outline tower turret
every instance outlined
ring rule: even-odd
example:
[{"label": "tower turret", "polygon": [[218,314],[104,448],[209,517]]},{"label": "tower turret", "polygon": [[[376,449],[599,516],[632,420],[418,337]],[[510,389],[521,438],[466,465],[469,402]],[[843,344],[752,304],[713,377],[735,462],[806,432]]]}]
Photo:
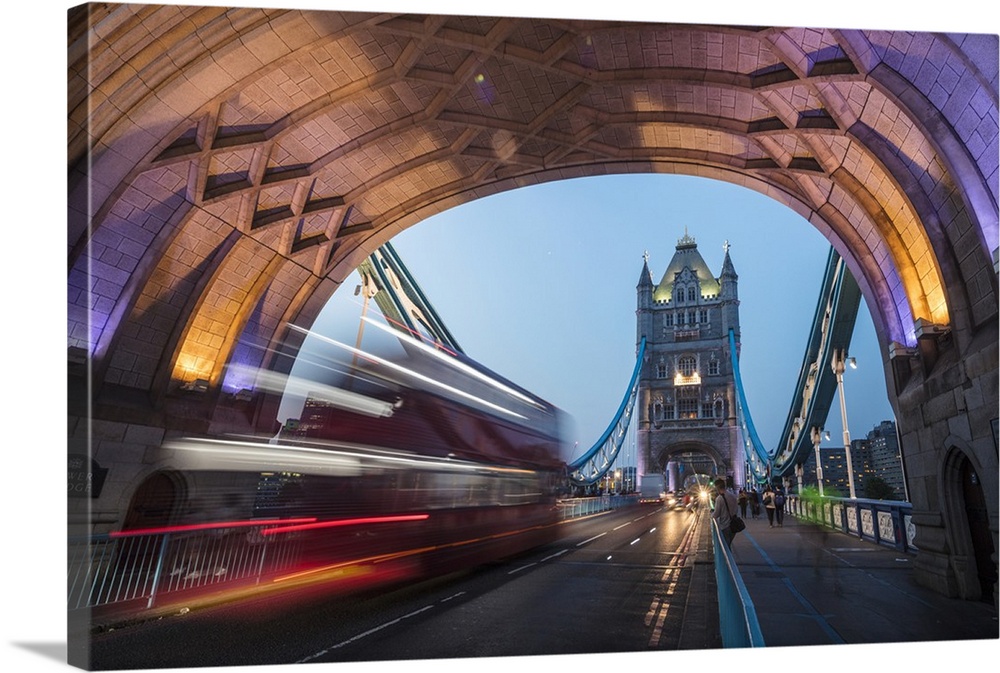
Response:
[{"label": "tower turret", "polygon": [[637,345],[645,335],[648,339],[652,326],[652,319],[653,295],[654,287],[651,273],[648,266],[649,252],[643,252],[643,266],[637,286],[637,332],[636,339]]},{"label": "tower turret", "polygon": [[723,246],[725,253],[721,273],[719,278],[720,284],[720,295],[723,329],[726,334],[731,327],[739,338],[740,333],[739,320],[738,276],[736,272],[729,253],[730,245],[727,240]]}]

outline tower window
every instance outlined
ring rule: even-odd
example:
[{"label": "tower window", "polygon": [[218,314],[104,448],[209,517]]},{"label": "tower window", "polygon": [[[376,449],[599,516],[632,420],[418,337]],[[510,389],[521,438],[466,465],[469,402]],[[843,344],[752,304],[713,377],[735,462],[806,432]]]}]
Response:
[{"label": "tower window", "polygon": [[699,321],[702,323],[709,323],[709,313],[708,309],[701,309],[699,312]]},{"label": "tower window", "polygon": [[699,386],[692,386],[677,389],[677,419],[698,419],[700,407],[699,396]]},{"label": "tower window", "polygon": [[666,363],[661,361],[656,366],[656,378],[662,379],[667,377],[667,367]]},{"label": "tower window", "polygon": [[699,404],[698,400],[682,399],[678,401],[678,419],[698,419]]},{"label": "tower window", "polygon": [[674,323],[674,316],[672,312],[670,313],[664,313],[664,326],[668,327],[672,327]]},{"label": "tower window", "polygon": [[687,291],[687,295],[688,301],[693,302],[696,300],[696,291],[694,287],[689,287]]},{"label": "tower window", "polygon": [[709,363],[709,375],[715,376],[719,375],[720,369],[718,360],[712,359]]},{"label": "tower window", "polygon": [[682,376],[689,377],[693,375],[696,369],[696,361],[694,357],[690,356],[684,356],[679,359],[678,364],[678,369]]}]

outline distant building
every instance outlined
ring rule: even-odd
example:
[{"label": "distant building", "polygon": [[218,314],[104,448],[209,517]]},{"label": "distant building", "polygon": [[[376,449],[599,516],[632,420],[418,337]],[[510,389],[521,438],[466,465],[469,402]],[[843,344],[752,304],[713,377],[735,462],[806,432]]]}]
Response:
[{"label": "distant building", "polygon": [[[850,493],[847,465],[846,452],[843,447],[821,447],[820,452],[825,495],[838,495],[842,497],[848,497]],[[815,474],[815,468],[812,473]]]},{"label": "distant building", "polygon": [[892,421],[887,420],[874,427],[863,441],[864,445],[864,452],[865,474],[881,478],[894,489],[897,499],[902,500],[906,499],[906,491],[896,424]]},{"label": "distant building", "polygon": [[[874,427],[864,439],[856,439],[851,441],[851,461],[854,472],[856,497],[864,498],[864,479],[873,476],[883,479],[895,492],[895,499],[904,500],[907,495],[896,426],[893,421],[887,420]],[[843,447],[820,447],[823,472],[824,494],[830,495],[835,492],[845,497],[849,495],[846,453]],[[816,486],[815,455],[811,453],[803,465],[803,485]]]}]

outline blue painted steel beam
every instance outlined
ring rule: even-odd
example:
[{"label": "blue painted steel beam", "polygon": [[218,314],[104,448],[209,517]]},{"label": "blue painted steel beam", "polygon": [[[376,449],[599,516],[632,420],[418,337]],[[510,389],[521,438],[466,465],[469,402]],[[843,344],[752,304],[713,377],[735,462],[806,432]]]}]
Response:
[{"label": "blue painted steel beam", "polygon": [[861,297],[860,288],[837,252],[831,248],[802,365],[785,426],[778,446],[768,451],[757,434],[747,402],[740,372],[734,332],[730,329],[730,344],[737,394],[737,413],[743,436],[744,449],[755,478],[762,483],[775,476],[782,476],[807,459],[813,450],[810,430],[814,427],[820,428],[825,424],[837,387],[836,377],[830,365],[833,353],[840,349],[846,353],[852,338]]},{"label": "blue painted steel beam", "polygon": [[590,485],[596,483],[610,471],[624,443],[627,430],[634,412],[639,380],[647,340],[642,338],[638,350],[635,367],[625,395],[613,419],[599,440],[581,456],[567,465],[570,481],[577,485]]},{"label": "blue painted steel beam", "polygon": [[773,451],[772,468],[774,476],[785,475],[797,464],[804,462],[813,451],[810,429],[824,427],[837,388],[836,377],[831,367],[831,358],[835,351],[842,350],[847,353],[852,339],[861,298],[860,288],[838,253],[831,247],[810,334],[786,423],[778,445]]},{"label": "blue painted steel beam", "polygon": [[759,484],[767,481],[770,471],[770,455],[764,447],[756,431],[748,406],[740,372],[738,352],[734,329],[729,329],[729,336],[730,351],[734,374],[734,382],[737,395],[737,419],[740,426],[740,435],[746,457],[754,477]]}]

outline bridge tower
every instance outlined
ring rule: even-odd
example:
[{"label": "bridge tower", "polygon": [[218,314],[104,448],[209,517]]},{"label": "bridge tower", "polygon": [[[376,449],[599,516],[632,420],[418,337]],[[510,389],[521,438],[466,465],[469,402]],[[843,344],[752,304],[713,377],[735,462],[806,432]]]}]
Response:
[{"label": "bridge tower", "polygon": [[637,288],[637,343],[646,337],[646,353],[640,376],[636,417],[639,480],[642,493],[652,494],[659,488],[682,489],[685,477],[696,472],[732,478],[739,485],[744,483],[745,457],[739,440],[734,372],[728,341],[729,329],[733,329],[739,349],[739,316],[738,277],[730,257],[728,241],[724,246],[725,256],[719,276],[714,276],[698,250],[696,241],[685,231],[659,283],[654,285],[647,252]]}]

